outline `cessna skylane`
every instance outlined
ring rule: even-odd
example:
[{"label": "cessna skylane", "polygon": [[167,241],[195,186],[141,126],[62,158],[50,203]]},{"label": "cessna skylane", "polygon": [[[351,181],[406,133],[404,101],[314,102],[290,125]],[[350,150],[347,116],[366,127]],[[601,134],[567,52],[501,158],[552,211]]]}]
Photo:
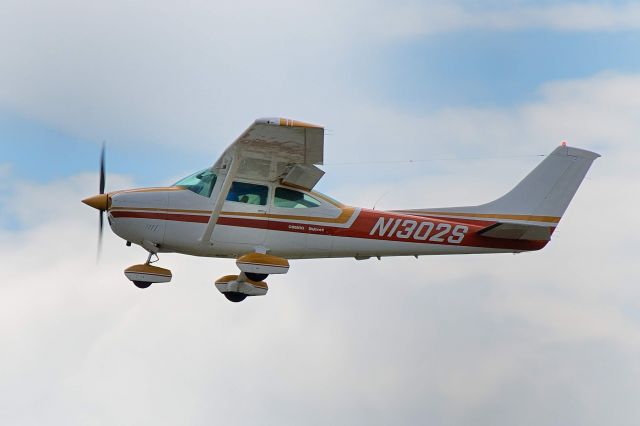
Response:
[{"label": "cessna skylane", "polygon": [[154,265],[160,253],[174,252],[189,255],[235,259],[239,273],[221,277],[215,281],[216,288],[230,301],[239,302],[250,296],[266,295],[268,287],[264,280],[271,274],[286,274],[292,259],[352,257],[359,260],[373,257],[487,253],[515,253],[539,250],[546,246],[568,205],[598,154],[563,144],[551,152],[544,160],[507,194],[486,204],[460,207],[381,211],[347,206],[313,189],[325,172],[316,166],[323,163],[324,129],[320,126],[282,118],[263,118],[255,121],[221,156],[212,166],[189,176],[168,187],[133,189],[105,193],[104,148],[101,160],[99,194],[82,201],[100,212],[100,238],[105,211],[112,231],[127,243],[142,246],[149,253],[146,262],[125,268],[124,275],[139,288],[171,281],[172,271]]}]

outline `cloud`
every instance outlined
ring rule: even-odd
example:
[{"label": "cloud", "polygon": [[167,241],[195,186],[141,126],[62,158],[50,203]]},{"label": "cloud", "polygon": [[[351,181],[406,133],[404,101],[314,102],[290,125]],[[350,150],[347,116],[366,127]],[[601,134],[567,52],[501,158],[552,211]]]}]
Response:
[{"label": "cloud", "polygon": [[[601,73],[588,78],[550,82],[540,87],[535,101],[509,107],[464,107],[448,108],[426,113],[371,104],[349,109],[353,115],[335,117],[333,134],[327,138],[327,185],[337,187],[335,197],[346,202],[370,207],[382,196],[377,205],[381,208],[416,208],[483,203],[496,198],[510,189],[541,159],[538,155],[546,155],[564,140],[570,145],[591,149],[602,154],[604,159],[595,164],[595,173],[628,178],[630,185],[637,188],[638,170],[633,165],[640,125],[640,76],[633,74]],[[338,165],[344,160],[361,160],[364,164]],[[415,162],[379,163],[386,160],[415,160]],[[376,182],[375,186],[366,187],[369,182]],[[445,159],[460,158],[451,162]]]},{"label": "cloud", "polygon": [[640,26],[640,6],[632,2],[615,4],[579,3],[573,3],[559,4],[544,8],[525,8],[497,15],[492,19],[488,19],[488,23],[495,23],[497,28],[514,29],[531,27],[536,28],[548,28],[563,31],[606,31],[637,30]]},{"label": "cloud", "polygon": [[419,17],[408,21],[414,23],[413,29],[407,30],[409,34],[425,34],[466,30],[487,30],[510,31],[528,29],[547,29],[559,31],[611,31],[636,30],[640,28],[640,6],[632,2],[619,3],[569,2],[556,2],[550,5],[538,6],[528,6],[519,2],[510,2],[502,3],[499,8],[484,7],[465,7],[459,3],[445,2],[435,8],[435,14],[429,14],[431,6],[424,7]]},{"label": "cloud", "polygon": [[[95,265],[96,214],[78,201],[95,190],[96,176],[81,175],[46,184],[22,182],[4,204],[27,228],[0,233],[0,257],[4,260],[0,291],[0,392],[5,396],[0,404],[0,419],[6,424],[128,424],[135,422],[207,424],[215,423],[414,424],[428,417],[433,424],[556,424],[559,414],[567,424],[637,424],[640,374],[635,362],[640,354],[639,295],[633,278],[640,273],[635,257],[638,237],[622,224],[634,223],[635,202],[627,196],[637,192],[637,180],[616,171],[623,157],[612,155],[597,161],[547,249],[534,254],[385,259],[358,262],[352,259],[293,262],[289,275],[269,278],[270,294],[235,305],[226,301],[213,286],[213,279],[236,270],[232,262],[162,254],[160,265],[173,269],[174,283],[141,291],[130,285],[121,272],[126,266],[143,261],[146,255],[138,248],[128,248],[108,231],[102,264]],[[433,182],[421,191],[451,198],[475,176],[483,185],[474,188],[480,198],[502,191],[498,170],[480,177],[475,168],[462,176]],[[551,99],[565,99],[571,91],[548,85]],[[408,188],[420,188],[426,179],[406,177]],[[375,192],[377,185],[363,183],[358,187],[365,193]],[[134,185],[128,178],[115,176],[121,186]],[[335,191],[342,194],[353,189],[343,183]],[[503,119],[508,123],[523,115],[516,113]],[[624,153],[635,152],[629,143]]]},{"label": "cloud", "polygon": [[90,5],[43,3],[36,5],[17,2],[8,4],[0,35],[7,60],[2,63],[0,104],[39,120],[55,124],[76,135],[87,138],[104,138],[124,144],[134,140],[150,143],[173,143],[186,140],[201,146],[214,143],[224,145],[248,125],[247,118],[298,111],[303,115],[314,110],[313,104],[331,97],[346,86],[342,75],[349,71],[337,68],[353,46],[367,36],[349,28],[348,23],[358,9],[337,3],[311,2],[302,7],[296,2],[283,1],[269,4],[254,1],[234,2],[233,7],[220,3],[193,1],[176,8],[174,3],[114,2]]},{"label": "cloud", "polygon": [[5,3],[0,23],[0,48],[4,53],[0,69],[0,107],[90,141],[109,140],[111,144],[186,145],[185,149],[210,147],[216,153],[243,130],[254,117],[280,115],[321,122],[331,128],[340,118],[353,123],[354,112],[372,103],[363,85],[362,58],[379,46],[438,33],[474,29],[507,31],[539,27],[563,30],[605,30],[638,28],[638,6],[633,3],[614,4],[576,3],[534,7],[515,3],[499,8],[482,9],[465,3],[432,1],[426,3],[350,2],[306,2],[304,8],[291,1],[270,2],[240,1],[232,5],[191,0],[177,7],[173,2],[110,2],[98,4],[79,4],[75,1],[30,3],[17,1]]},{"label": "cloud", "polygon": [[[276,3],[235,2],[234,7],[193,1],[177,8],[167,3],[8,3],[0,32],[5,60],[0,68],[0,104],[75,134],[122,143],[159,144],[185,149],[215,154],[247,125],[247,117],[295,112],[295,117],[325,123],[333,132],[327,139],[328,161],[526,155],[549,152],[560,140],[602,152],[547,249],[533,254],[369,260],[296,261],[287,276],[269,278],[270,294],[233,306],[214,289],[213,279],[236,270],[230,261],[162,255],[160,265],[173,269],[174,283],[141,291],[130,285],[121,272],[126,266],[143,261],[146,255],[107,232],[101,265],[95,265],[96,214],[78,201],[95,191],[96,175],[83,174],[47,183],[12,181],[10,169],[3,166],[0,215],[22,224],[16,229],[0,228],[0,348],[0,422],[7,424],[256,424],[419,424],[538,424],[637,425],[640,414],[639,327],[637,235],[633,230],[640,181],[636,165],[639,76],[603,73],[588,78],[551,82],[541,87],[536,100],[509,108],[452,108],[427,112],[377,105],[352,86],[359,77],[349,66],[360,48],[385,40],[472,28],[505,30],[534,27],[599,30],[634,27],[634,5],[522,7],[483,13],[439,2],[421,11],[410,4]],[[327,178],[337,199],[367,206],[388,190],[379,207],[423,207],[488,201],[506,191],[540,159],[525,158],[330,169]],[[109,175],[114,187],[136,186],[131,178]]]},{"label": "cloud", "polygon": [[12,165],[9,163],[0,163],[0,194],[1,194],[7,190],[9,186],[7,182],[9,176],[10,176],[12,169]]}]

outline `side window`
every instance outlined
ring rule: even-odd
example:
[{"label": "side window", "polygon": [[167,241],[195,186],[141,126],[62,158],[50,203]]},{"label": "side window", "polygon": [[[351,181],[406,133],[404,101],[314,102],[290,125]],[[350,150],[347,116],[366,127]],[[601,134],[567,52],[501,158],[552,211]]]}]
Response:
[{"label": "side window", "polygon": [[226,199],[227,201],[231,201],[259,205],[266,205],[268,192],[268,187],[266,186],[234,181],[232,184]]},{"label": "side window", "polygon": [[291,189],[281,187],[277,187],[275,191],[274,202],[274,206],[285,208],[311,208],[320,206],[321,204],[318,200],[307,194]]}]

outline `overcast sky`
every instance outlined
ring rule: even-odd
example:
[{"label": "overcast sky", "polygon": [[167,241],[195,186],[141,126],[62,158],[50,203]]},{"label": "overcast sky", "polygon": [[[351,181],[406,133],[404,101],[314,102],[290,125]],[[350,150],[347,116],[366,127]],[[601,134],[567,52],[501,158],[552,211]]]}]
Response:
[{"label": "overcast sky", "polygon": [[[636,228],[640,189],[640,53],[640,6],[637,2],[478,1],[271,1],[108,1],[2,1],[0,11],[0,423],[10,425],[254,424],[553,425],[636,425],[640,423],[640,235]],[[487,202],[507,191],[561,141],[601,153],[547,247],[541,252],[517,255],[293,261],[288,275],[269,277],[269,295],[232,305],[215,290],[214,279],[237,270],[232,261],[162,255],[160,265],[173,269],[174,282],[139,291],[124,278],[123,268],[146,259],[142,248],[129,247],[107,230],[101,264],[95,265],[97,214],[78,201],[96,192],[99,146],[107,140],[108,190],[167,183],[214,162],[222,150],[257,117],[282,116],[326,125],[326,176],[317,188],[349,204],[382,208],[426,208]],[[375,163],[383,160],[421,160],[410,163]]]}]

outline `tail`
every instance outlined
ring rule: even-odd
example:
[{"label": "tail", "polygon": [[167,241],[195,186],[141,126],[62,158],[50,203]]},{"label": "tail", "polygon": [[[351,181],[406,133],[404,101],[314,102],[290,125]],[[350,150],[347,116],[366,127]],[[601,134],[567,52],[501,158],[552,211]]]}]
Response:
[{"label": "tail", "polygon": [[601,155],[585,150],[564,145],[557,148],[550,154],[514,188],[503,196],[491,202],[477,206],[416,210],[410,211],[414,214],[429,216],[490,221],[491,225],[481,232],[485,236],[500,238],[532,240],[549,240],[551,234],[561,218],[594,160]]}]

